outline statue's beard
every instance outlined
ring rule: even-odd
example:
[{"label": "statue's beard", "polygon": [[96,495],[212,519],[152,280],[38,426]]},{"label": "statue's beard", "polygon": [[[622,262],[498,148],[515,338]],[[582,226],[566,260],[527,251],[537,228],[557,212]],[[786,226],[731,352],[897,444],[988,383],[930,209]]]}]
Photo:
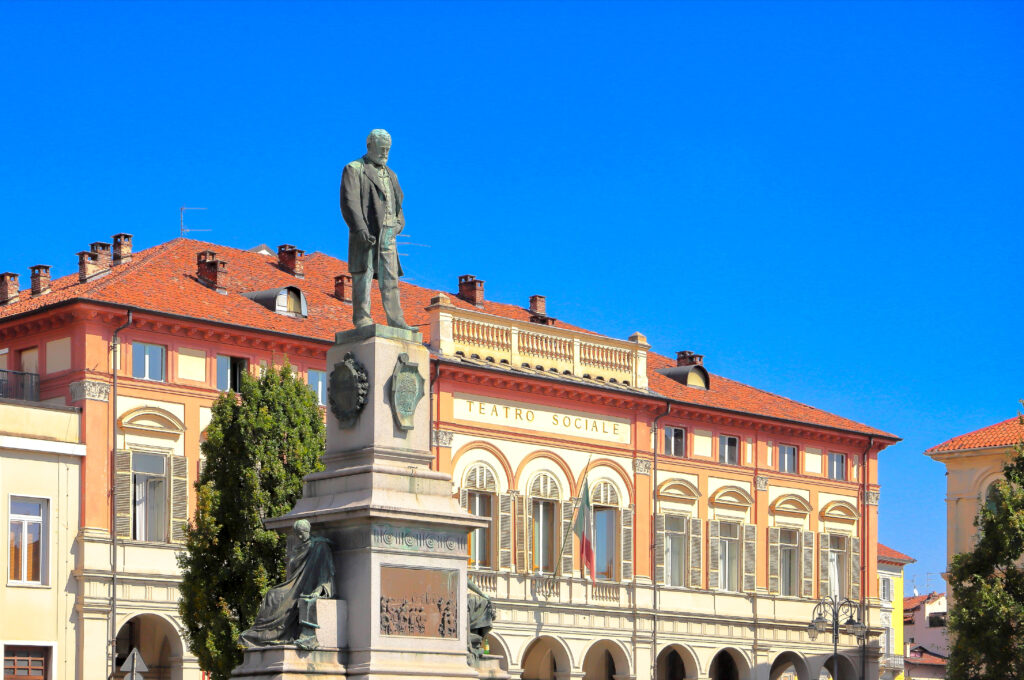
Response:
[{"label": "statue's beard", "polygon": [[368,159],[374,164],[383,167],[387,165],[387,158],[371,153]]}]

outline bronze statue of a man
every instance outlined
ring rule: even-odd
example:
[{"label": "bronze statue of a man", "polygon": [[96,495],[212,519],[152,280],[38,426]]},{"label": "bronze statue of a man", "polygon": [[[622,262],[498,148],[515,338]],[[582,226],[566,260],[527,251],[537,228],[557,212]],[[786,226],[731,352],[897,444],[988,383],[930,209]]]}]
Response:
[{"label": "bronze statue of a man", "polygon": [[351,162],[344,168],[340,191],[340,204],[342,215],[349,229],[348,267],[353,279],[353,322],[356,327],[374,324],[370,312],[370,292],[373,279],[378,279],[382,302],[389,326],[409,330],[416,330],[406,324],[401,307],[397,280],[403,273],[397,251],[395,237],[402,231],[405,221],[402,208],[403,194],[396,175],[387,163],[391,142],[391,136],[383,129],[373,129],[367,139],[367,153],[361,158]]}]

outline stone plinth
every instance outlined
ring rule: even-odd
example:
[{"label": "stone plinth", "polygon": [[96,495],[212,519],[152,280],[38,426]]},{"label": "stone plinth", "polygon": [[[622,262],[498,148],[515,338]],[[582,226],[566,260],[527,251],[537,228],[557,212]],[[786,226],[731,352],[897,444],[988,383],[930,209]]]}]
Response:
[{"label": "stone plinth", "polygon": [[299,518],[308,519],[314,532],[333,541],[336,576],[336,596],[348,604],[346,671],[348,678],[375,680],[462,678],[476,680],[480,674],[467,663],[467,532],[488,524],[488,519],[469,516],[452,496],[451,476],[431,470],[429,403],[429,355],[420,334],[376,325],[337,334],[336,343],[328,353],[328,372],[349,358],[344,379],[332,380],[330,389],[343,391],[336,403],[352,404],[352,366],[365,370],[368,381],[367,402],[354,422],[343,422],[329,409],[324,471],[306,476],[303,497],[288,515],[265,521],[268,528],[287,529]]},{"label": "stone plinth", "polygon": [[304,650],[291,645],[247,649],[244,653],[243,663],[232,671],[232,678],[236,680],[345,680],[347,676],[344,662],[346,651],[336,648],[321,648],[313,650]]},{"label": "stone plinth", "polygon": [[494,655],[486,655],[478,660],[476,668],[479,678],[490,680],[507,680],[511,677],[508,672],[501,667],[501,657]]}]

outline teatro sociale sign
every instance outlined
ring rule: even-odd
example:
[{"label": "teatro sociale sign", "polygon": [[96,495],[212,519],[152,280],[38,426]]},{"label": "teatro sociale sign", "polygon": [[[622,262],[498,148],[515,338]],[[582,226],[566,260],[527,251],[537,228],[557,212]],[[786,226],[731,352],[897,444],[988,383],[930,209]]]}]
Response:
[{"label": "teatro sociale sign", "polygon": [[547,409],[510,401],[482,399],[475,396],[454,395],[454,417],[459,420],[538,431],[547,433],[584,438],[619,444],[629,444],[631,440],[631,427],[628,419],[614,418],[576,411]]}]

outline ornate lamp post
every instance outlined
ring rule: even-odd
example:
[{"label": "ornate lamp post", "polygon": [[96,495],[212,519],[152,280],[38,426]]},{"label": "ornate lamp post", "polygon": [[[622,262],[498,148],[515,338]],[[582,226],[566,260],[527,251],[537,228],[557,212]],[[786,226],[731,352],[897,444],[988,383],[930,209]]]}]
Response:
[{"label": "ornate lamp post", "polygon": [[857,618],[859,608],[856,603],[848,599],[840,600],[837,595],[823,598],[815,607],[812,614],[812,620],[808,625],[808,632],[811,639],[816,639],[819,634],[831,630],[833,643],[832,666],[832,673],[833,680],[839,680],[837,660],[838,652],[838,639],[842,625],[848,634],[854,635],[859,641],[867,635],[867,626]]}]

